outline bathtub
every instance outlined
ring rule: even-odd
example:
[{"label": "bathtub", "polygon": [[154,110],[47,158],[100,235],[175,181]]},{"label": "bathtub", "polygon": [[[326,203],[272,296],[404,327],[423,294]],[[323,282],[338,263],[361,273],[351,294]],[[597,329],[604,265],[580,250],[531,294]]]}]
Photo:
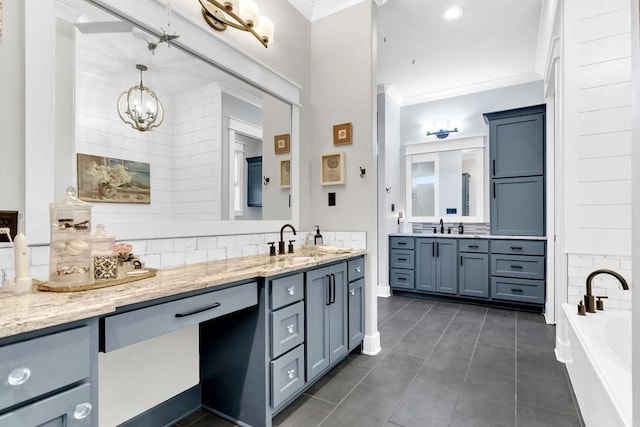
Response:
[{"label": "bathtub", "polygon": [[583,316],[577,316],[577,305],[563,304],[563,312],[557,324],[555,357],[566,365],[578,403],[587,427],[592,426],[632,426],[631,339],[631,311],[607,310]]}]

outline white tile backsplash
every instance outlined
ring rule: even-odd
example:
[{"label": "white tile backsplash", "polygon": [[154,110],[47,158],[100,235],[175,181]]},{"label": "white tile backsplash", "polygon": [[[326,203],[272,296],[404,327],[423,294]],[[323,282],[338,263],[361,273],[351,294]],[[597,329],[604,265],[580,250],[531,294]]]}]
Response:
[{"label": "white tile backsplash", "polygon": [[[258,233],[253,234],[230,236],[206,236],[189,238],[159,239],[127,241],[133,246],[133,253],[139,256],[146,266],[153,268],[167,268],[209,261],[221,260],[237,257],[269,253],[269,246],[266,242],[279,240],[279,233]],[[344,232],[322,231],[325,244],[335,246],[348,248],[367,249],[366,232]],[[30,274],[33,278],[48,280],[49,246],[35,246],[29,248]],[[13,250],[9,247],[0,247],[0,284],[6,279],[15,276],[13,262]],[[299,249],[304,242],[306,233],[300,232],[295,236],[289,231],[284,234],[285,242],[295,239],[294,248]]]},{"label": "white tile backsplash", "polygon": [[630,290],[623,290],[619,282],[612,276],[605,274],[596,275],[592,282],[592,291],[594,295],[601,295],[609,297],[605,300],[605,308],[631,310],[632,294],[633,287],[631,281],[631,257],[623,256],[617,256],[582,254],[568,254],[568,303],[577,304],[579,300],[582,300],[586,291],[586,277],[592,272],[598,269],[609,269],[620,273],[626,280],[629,285]]}]

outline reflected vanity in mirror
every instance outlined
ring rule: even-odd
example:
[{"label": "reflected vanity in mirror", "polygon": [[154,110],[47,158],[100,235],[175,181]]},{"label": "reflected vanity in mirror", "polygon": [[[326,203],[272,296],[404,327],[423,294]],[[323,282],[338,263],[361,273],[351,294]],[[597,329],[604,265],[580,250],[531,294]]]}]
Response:
[{"label": "reflected vanity in mirror", "polygon": [[441,141],[405,145],[406,165],[406,206],[409,222],[436,222],[442,219],[448,222],[483,222],[485,217],[484,207],[485,189],[485,171],[484,137],[471,137]]},{"label": "reflected vanity in mirror", "polygon": [[[76,156],[80,153],[101,158],[149,164],[150,203],[109,203],[98,190],[100,183],[88,178],[90,188],[82,196],[93,205],[94,223],[107,223],[120,239],[188,236],[270,231],[275,223],[297,221],[297,209],[292,203],[294,189],[271,185],[255,186],[255,176],[277,182],[281,160],[290,159],[296,173],[299,111],[290,89],[295,86],[287,81],[259,82],[242,79],[236,73],[224,71],[210,57],[197,51],[189,45],[191,26],[179,25],[187,19],[177,12],[170,13],[158,2],[144,0],[132,7],[144,10],[149,23],[111,13],[105,3],[81,0],[55,0],[55,67],[55,162],[40,169],[29,157],[26,168],[53,175],[48,180],[55,186],[47,200],[31,198],[27,190],[26,209],[35,241],[48,241],[34,222],[46,212],[46,205],[70,184],[78,186]],[[133,86],[143,84],[140,77],[161,103],[165,116],[158,127],[148,131],[139,131],[121,119],[117,107],[119,96]],[[291,134],[291,152],[276,155],[272,143],[274,135]],[[122,190],[108,197],[129,197],[136,189],[133,183],[119,181]],[[162,37],[168,19],[179,38],[170,41]],[[26,145],[36,152],[44,143],[27,136]],[[158,107],[144,102],[131,107],[155,113]],[[239,64],[247,58],[234,58]],[[239,219],[245,225],[233,226]],[[262,169],[256,174],[256,163]]]}]

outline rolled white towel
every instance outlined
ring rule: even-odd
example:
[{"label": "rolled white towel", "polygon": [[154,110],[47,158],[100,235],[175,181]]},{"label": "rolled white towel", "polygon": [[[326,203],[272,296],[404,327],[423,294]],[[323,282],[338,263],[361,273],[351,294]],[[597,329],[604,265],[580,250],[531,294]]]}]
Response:
[{"label": "rolled white towel", "polygon": [[347,248],[342,248],[334,246],[322,245],[318,245],[317,250],[321,252],[339,254],[345,254],[353,252],[353,249]]}]

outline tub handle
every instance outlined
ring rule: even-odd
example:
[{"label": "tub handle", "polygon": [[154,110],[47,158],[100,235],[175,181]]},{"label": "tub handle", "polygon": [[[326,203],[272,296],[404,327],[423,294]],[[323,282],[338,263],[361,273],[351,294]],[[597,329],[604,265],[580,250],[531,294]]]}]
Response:
[{"label": "tub handle", "polygon": [[606,296],[596,296],[597,301],[596,302],[596,310],[604,310],[604,303],[603,299],[609,298]]}]

